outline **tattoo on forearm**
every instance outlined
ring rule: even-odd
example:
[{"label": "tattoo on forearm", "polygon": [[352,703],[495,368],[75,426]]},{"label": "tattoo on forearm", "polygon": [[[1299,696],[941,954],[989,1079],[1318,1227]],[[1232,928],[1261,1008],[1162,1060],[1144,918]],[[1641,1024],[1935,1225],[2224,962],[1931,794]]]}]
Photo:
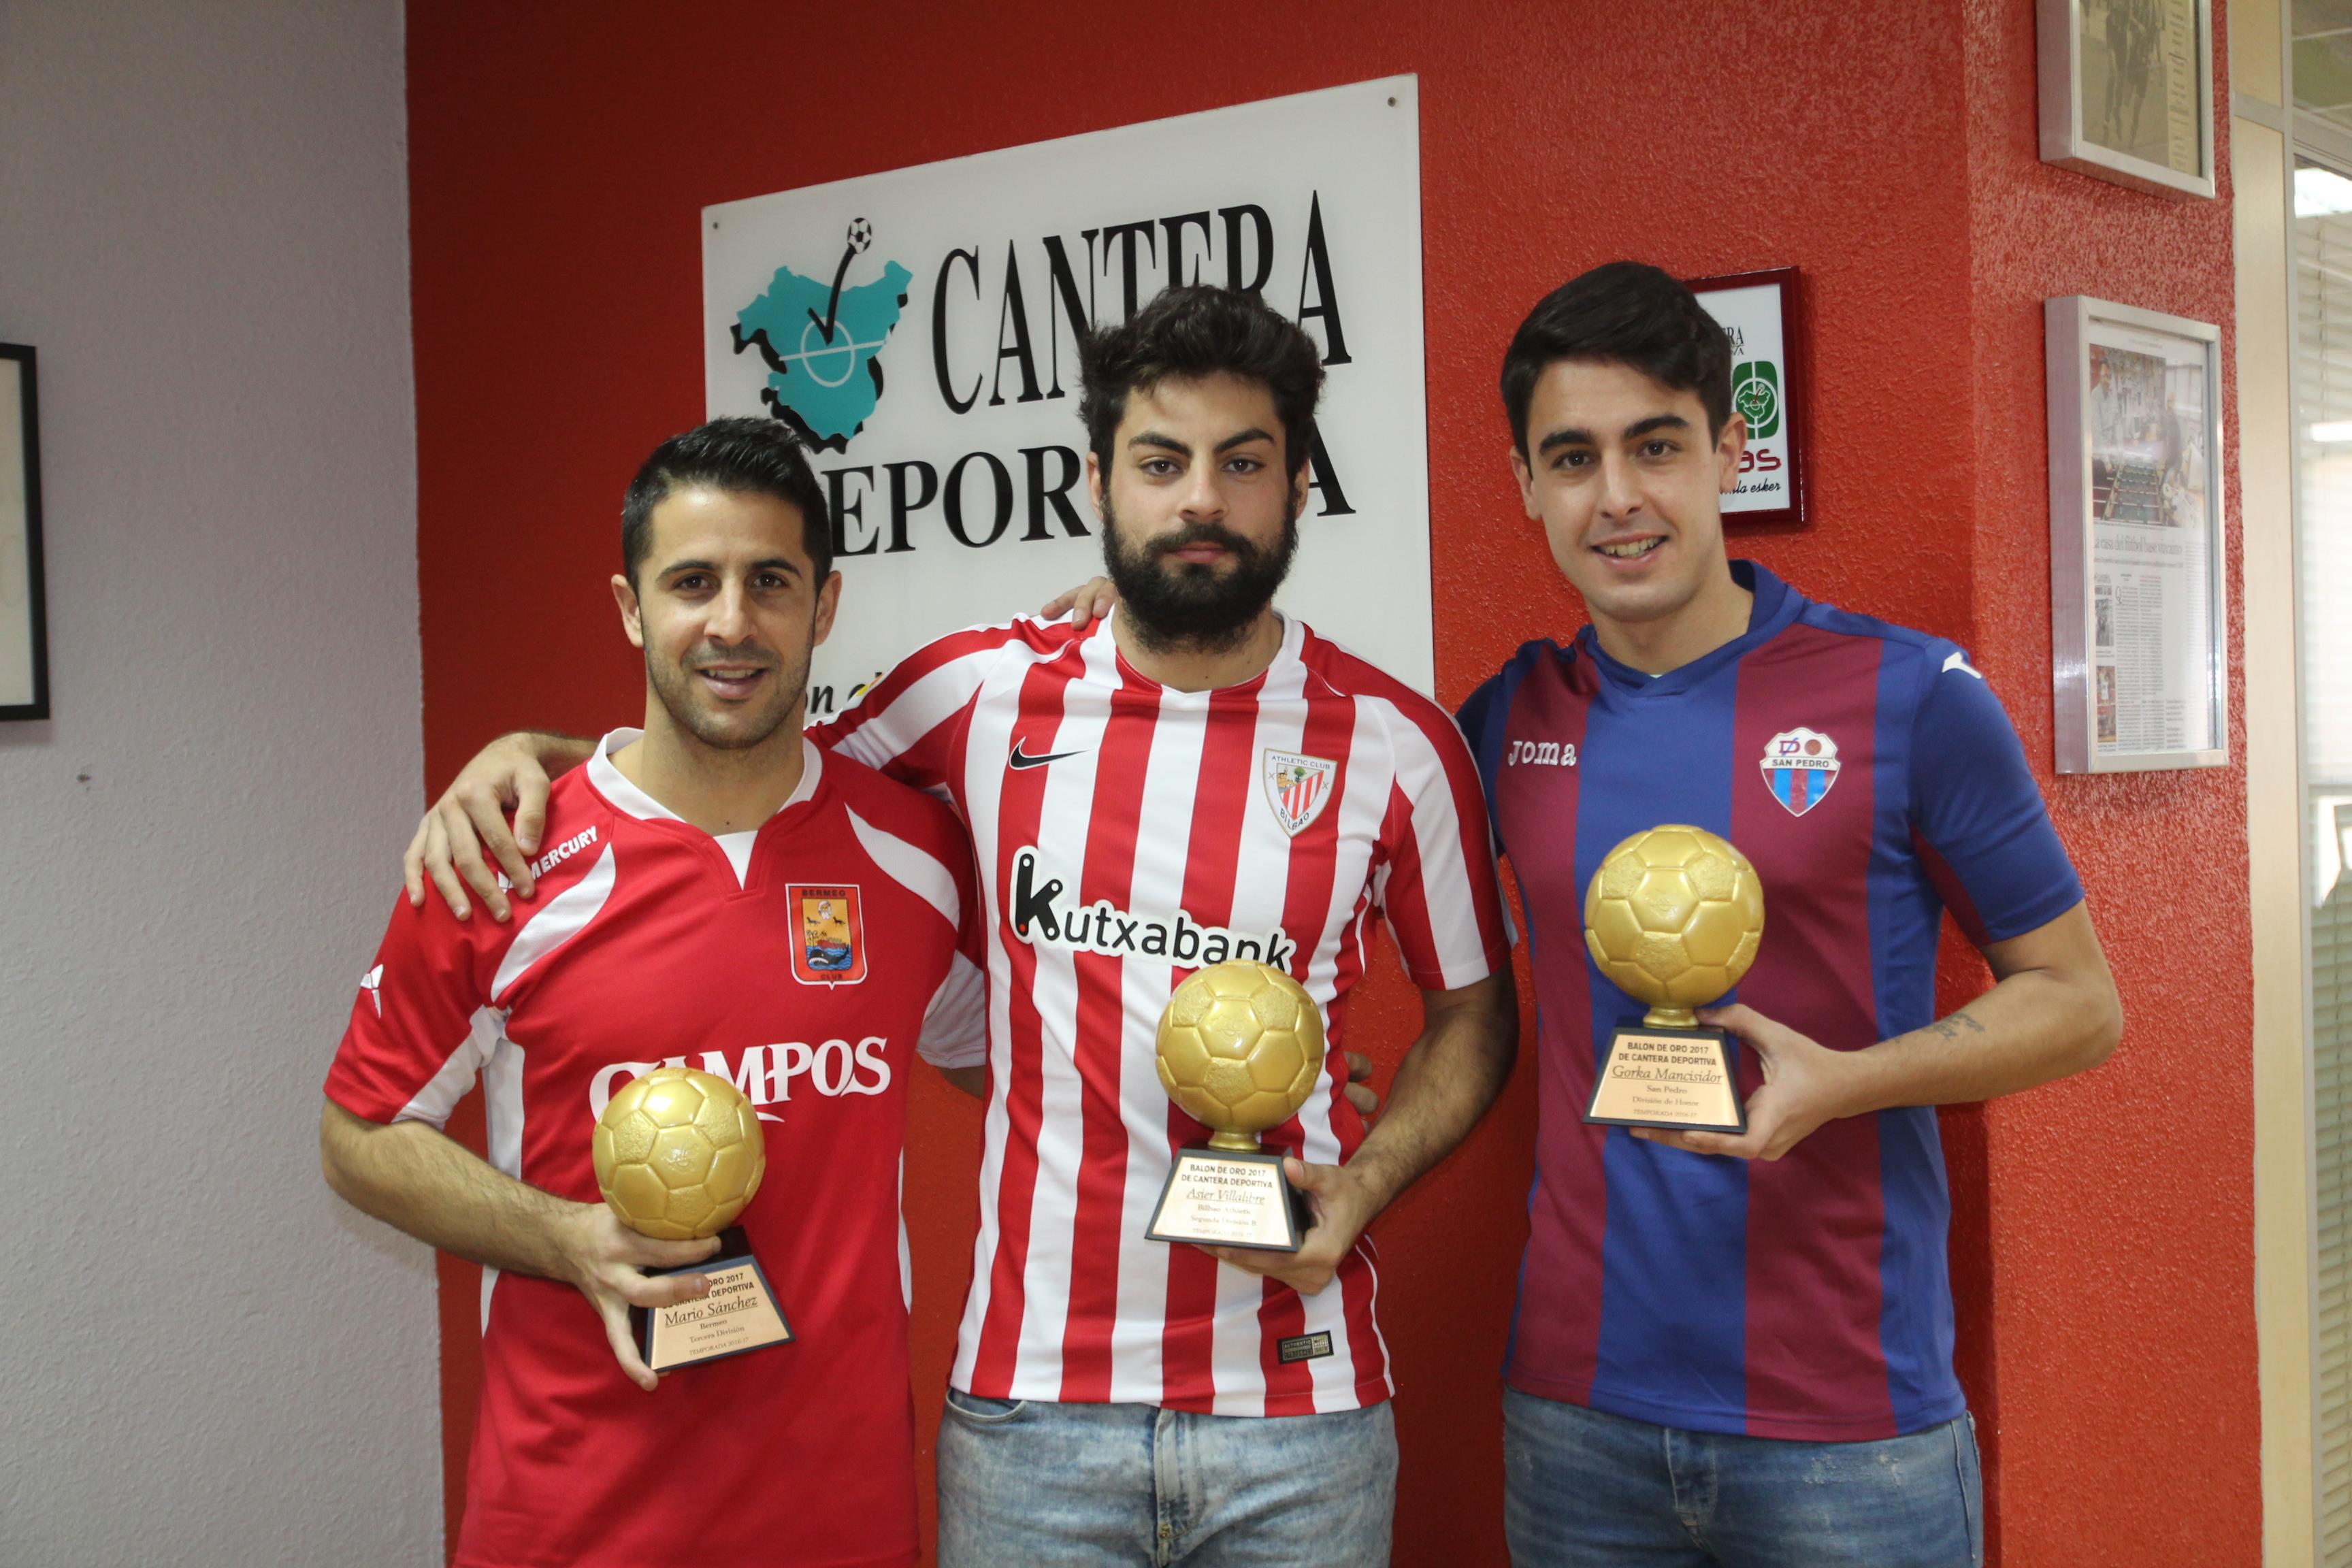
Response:
[{"label": "tattoo on forearm", "polygon": [[1950,1040],[1957,1040],[1966,1033],[1981,1034],[1987,1032],[1984,1026],[1963,1008],[1946,1018],[1938,1020],[1927,1026],[1926,1031]]}]

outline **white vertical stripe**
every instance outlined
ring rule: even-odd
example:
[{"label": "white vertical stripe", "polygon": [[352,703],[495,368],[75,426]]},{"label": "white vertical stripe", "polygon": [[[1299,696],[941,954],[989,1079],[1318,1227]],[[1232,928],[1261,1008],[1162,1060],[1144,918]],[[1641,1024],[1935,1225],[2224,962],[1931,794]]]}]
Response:
[{"label": "white vertical stripe", "polygon": [[[999,890],[1003,850],[999,820],[1006,757],[1013,740],[1022,688],[1034,668],[1056,655],[1013,642],[995,651],[984,682],[974,697],[965,736],[964,771],[960,793],[981,873],[981,895],[990,934],[987,955],[987,1011],[992,1089],[983,1121],[983,1157],[980,1175],[980,1224],[974,1238],[972,1278],[959,1331],[958,1351],[949,1380],[953,1386],[969,1390],[992,1293],[992,1270],[1001,1237],[997,1205],[1009,1140],[1008,1098],[1015,1049],[1011,1025],[1012,973]],[[978,685],[980,678],[967,665],[963,677]]]},{"label": "white vertical stripe", "polygon": [[[488,1162],[503,1173],[520,1180],[524,1116],[523,1080],[524,1051],[503,1033],[504,1015],[483,1073]],[[480,1307],[482,1331],[488,1333],[492,1296],[499,1270],[486,1266],[483,1270]]]},{"label": "white vertical stripe", "polygon": [[902,1289],[902,1309],[911,1311],[911,1256],[909,1240],[904,1218],[904,1150],[902,1145],[898,1161],[898,1198],[895,1212],[897,1221],[898,1258]]},{"label": "white vertical stripe", "polygon": [[[1119,1107],[1129,1146],[1121,1200],[1116,1324],[1113,1331],[1110,1400],[1118,1403],[1156,1403],[1164,1395],[1163,1346],[1171,1246],[1143,1239],[1171,1163],[1167,1152],[1169,1100],[1158,1078],[1155,1052],[1158,1022],[1172,988],[1172,967],[1165,959],[1137,958],[1121,961]],[[1185,695],[1161,691],[1138,805],[1144,829],[1138,833],[1129,907],[1137,910],[1175,910],[1182,901],[1205,724],[1184,715]]]},{"label": "white vertical stripe", "polygon": [[[1366,703],[1381,712],[1401,781],[1413,804],[1410,825],[1421,868],[1421,889],[1445,990],[1469,984],[1486,975],[1485,946],[1476,918],[1468,868],[1463,853],[1462,824],[1443,758],[1423,731],[1389,702]],[[1456,733],[1450,738],[1458,748],[1462,744]]]},{"label": "white vertical stripe", "polygon": [[404,1121],[420,1121],[438,1130],[443,1129],[455,1106],[472,1087],[483,1063],[487,1062],[502,1029],[506,1016],[503,1010],[481,1006],[471,1016],[467,1033],[434,1075],[392,1119],[394,1123]]},{"label": "white vertical stripe", "polygon": [[[1294,838],[1281,826],[1265,787],[1265,760],[1267,751],[1301,752],[1307,719],[1305,668],[1292,659],[1270,668],[1255,713],[1238,839],[1234,844],[1204,846],[1203,853],[1234,855],[1234,892],[1231,917],[1223,922],[1237,931],[1270,931],[1284,921]],[[1220,1263],[1217,1268],[1216,1310],[1212,1337],[1211,1367],[1216,1415],[1262,1415],[1265,1407],[1264,1330],[1258,1315],[1265,1295],[1263,1277]],[[1305,953],[1311,951],[1318,933],[1286,931]]]},{"label": "white vertical stripe", "polygon": [[[1319,999],[1335,998],[1339,969],[1344,954],[1362,937],[1361,925],[1369,911],[1366,892],[1371,850],[1378,839],[1394,782],[1394,755],[1385,742],[1390,732],[1367,700],[1354,702],[1349,787],[1334,806],[1342,844],[1350,847],[1333,886],[1308,985]],[[1353,1408],[1356,1405],[1354,1352],[1346,1315],[1345,1285],[1337,1283],[1318,1295],[1306,1299],[1306,1332],[1329,1331],[1334,1353],[1307,1362],[1317,1410]],[[1339,1157],[1339,1140],[1331,1126],[1328,1079],[1302,1115],[1307,1159],[1333,1163]],[[1345,1077],[1344,1058],[1327,1062],[1327,1073]],[[1349,858],[1360,844],[1362,858]]]},{"label": "white vertical stripe", "polygon": [[[1037,1173],[1030,1210],[1026,1300],[1015,1363],[1014,1376],[1023,1388],[1059,1391],[1074,1258],[1077,1176],[1083,1158],[1085,1092],[1075,1061],[1078,995],[1074,952],[1035,934],[1033,994],[1040,1023],[1041,1100]],[[1077,904],[1085,885],[1085,856],[1100,751],[1113,692],[1120,685],[1111,638],[1097,635],[1083,646],[1085,677],[1066,686],[1061,723],[1048,743],[1053,752],[1076,753],[1048,766],[1037,833],[1038,877],[1062,879],[1069,904]]]}]

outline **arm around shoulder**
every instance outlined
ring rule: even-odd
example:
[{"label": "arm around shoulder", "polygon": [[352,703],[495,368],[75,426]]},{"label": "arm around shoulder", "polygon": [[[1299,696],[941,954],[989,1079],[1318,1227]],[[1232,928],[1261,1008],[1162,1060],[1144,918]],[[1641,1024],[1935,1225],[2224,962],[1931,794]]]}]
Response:
[{"label": "arm around shoulder", "polygon": [[459,920],[470,917],[469,887],[499,922],[511,919],[511,907],[498,879],[501,870],[518,896],[531,897],[534,880],[529,859],[540,847],[552,776],[585,762],[595,752],[595,741],[545,732],[516,731],[500,737],[472,757],[423,817],[404,857],[404,881],[411,906],[422,907],[428,879]]}]

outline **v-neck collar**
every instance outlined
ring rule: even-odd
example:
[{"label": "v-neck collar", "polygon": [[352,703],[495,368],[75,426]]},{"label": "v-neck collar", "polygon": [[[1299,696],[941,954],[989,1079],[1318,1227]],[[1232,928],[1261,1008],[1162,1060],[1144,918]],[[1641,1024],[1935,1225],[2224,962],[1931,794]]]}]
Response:
[{"label": "v-neck collar", "polygon": [[[642,730],[624,727],[606,733],[586,763],[590,784],[614,807],[642,821],[667,820],[692,826],[625,776],[612,760],[612,753],[641,739]],[[823,768],[823,751],[803,734],[803,775],[792,795],[779,807],[775,816],[812,799],[819,787]]]},{"label": "v-neck collar", "polygon": [[1670,696],[1686,691],[1738,661],[1793,623],[1805,608],[1808,601],[1759,564],[1745,559],[1728,563],[1735,582],[1753,595],[1748,628],[1743,635],[1676,668],[1654,676],[1616,660],[1600,647],[1594,629],[1589,623],[1578,632],[1571,647],[1601,671],[1605,687],[1620,696],[1640,700]]}]

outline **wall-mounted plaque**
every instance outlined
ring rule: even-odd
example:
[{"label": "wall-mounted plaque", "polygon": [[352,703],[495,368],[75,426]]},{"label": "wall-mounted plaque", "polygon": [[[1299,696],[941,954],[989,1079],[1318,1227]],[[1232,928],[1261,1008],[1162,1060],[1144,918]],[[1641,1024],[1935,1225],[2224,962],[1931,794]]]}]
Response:
[{"label": "wall-mounted plaque", "polygon": [[2041,157],[2042,161],[2161,195],[2211,197],[2214,194],[2212,42],[2210,0],[2037,0]]},{"label": "wall-mounted plaque", "polygon": [[44,720],[49,716],[40,504],[35,349],[0,342],[0,720]]},{"label": "wall-mounted plaque", "polygon": [[2095,773],[2223,765],[2227,760],[2227,671],[2224,522],[2221,511],[2219,330],[2214,325],[2076,295],[2045,301],[2056,759],[2061,773]]},{"label": "wall-mounted plaque", "polygon": [[1732,406],[1746,420],[1747,437],[1736,492],[1721,498],[1724,518],[1743,523],[1799,525],[1805,521],[1809,374],[1797,268],[1788,268],[1690,280],[1689,285],[1704,307],[1731,334],[1733,348]]}]

